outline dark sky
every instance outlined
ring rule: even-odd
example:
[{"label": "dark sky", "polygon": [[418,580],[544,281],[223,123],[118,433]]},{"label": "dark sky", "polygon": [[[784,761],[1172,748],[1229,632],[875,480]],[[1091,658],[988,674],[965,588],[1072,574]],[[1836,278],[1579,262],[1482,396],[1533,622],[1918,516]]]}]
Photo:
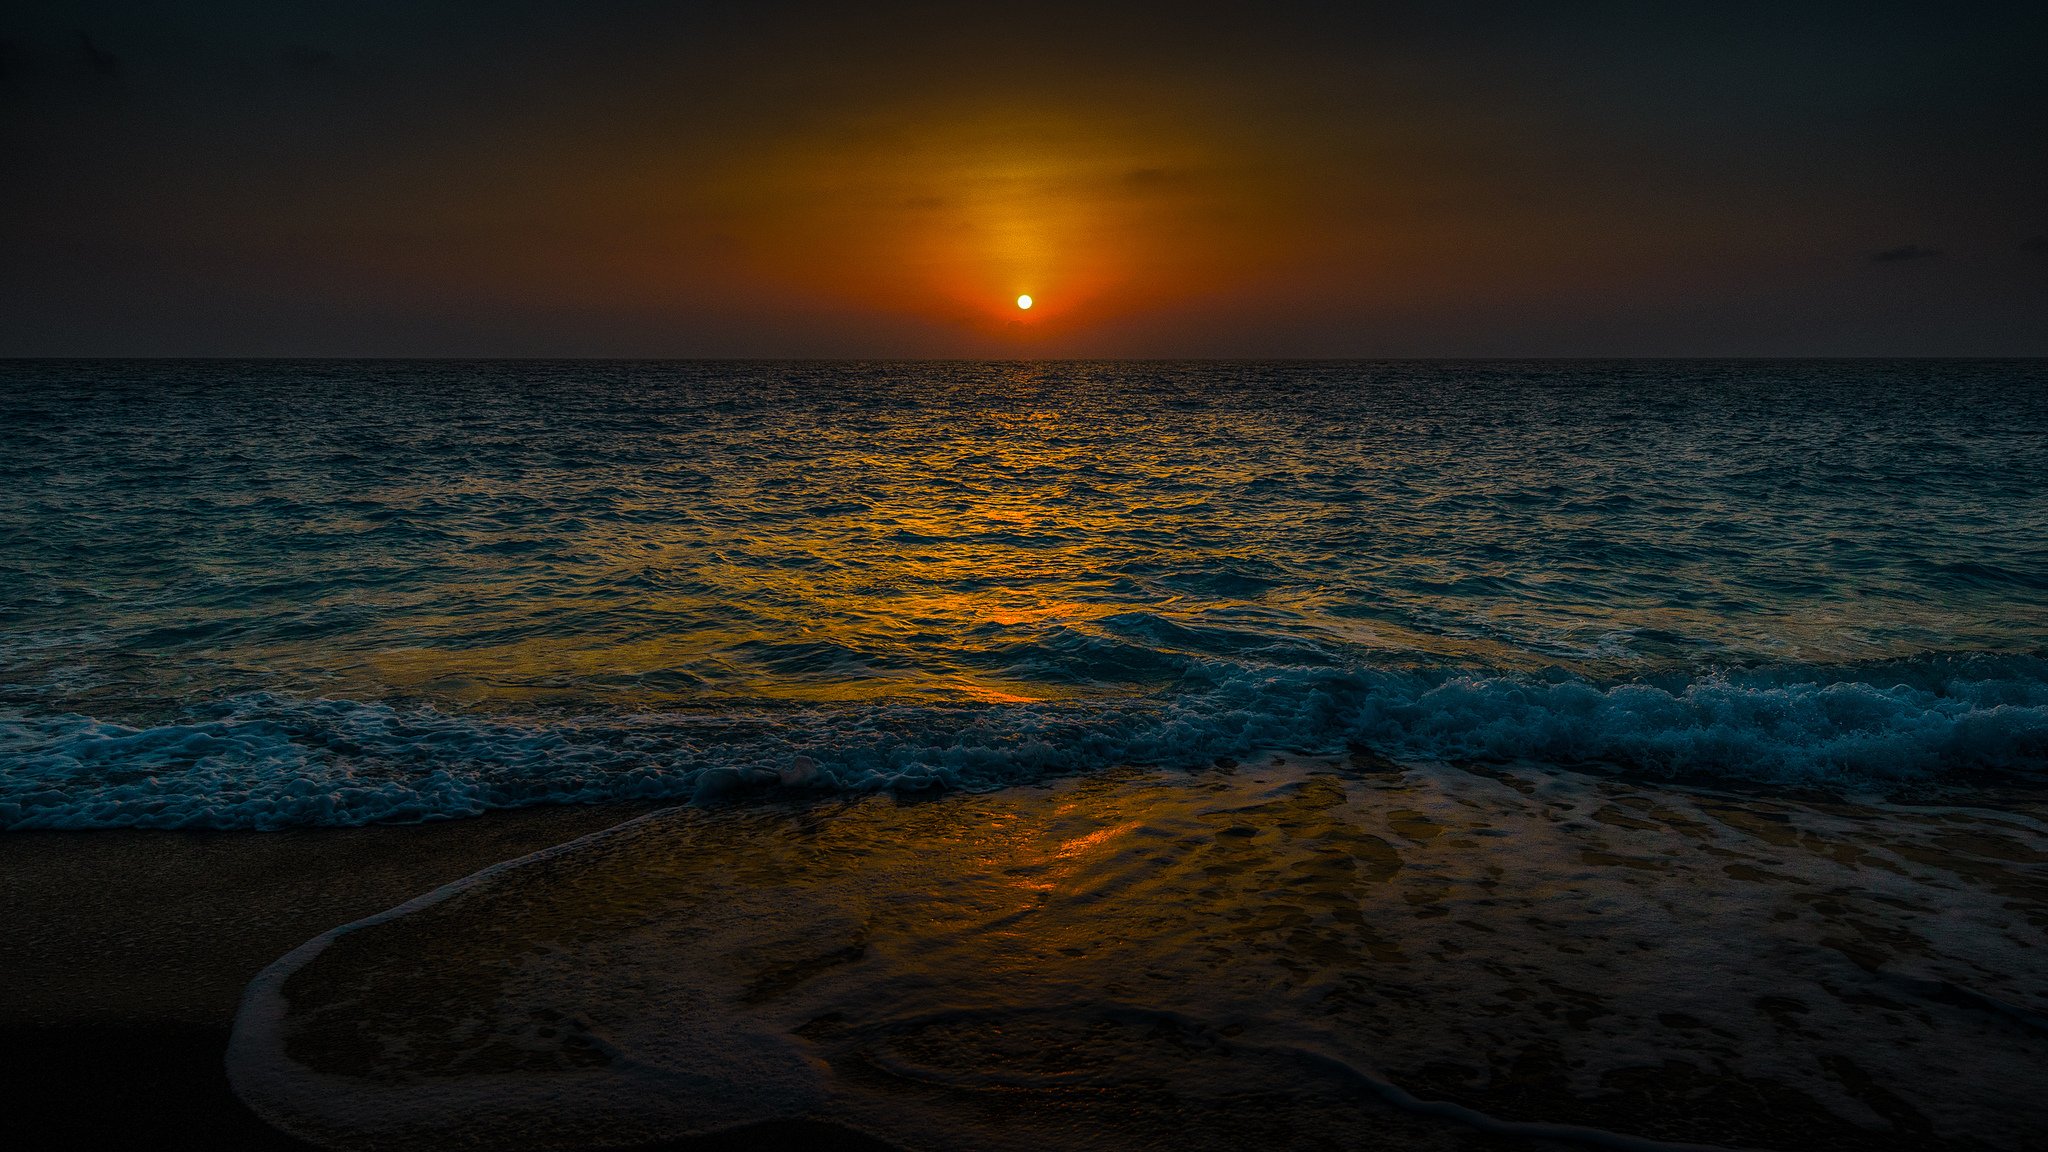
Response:
[{"label": "dark sky", "polygon": [[2048,4],[1432,3],[1219,6],[734,4],[471,2],[36,4],[0,10],[0,355],[1058,355],[1439,356],[1550,355],[2048,355]]}]

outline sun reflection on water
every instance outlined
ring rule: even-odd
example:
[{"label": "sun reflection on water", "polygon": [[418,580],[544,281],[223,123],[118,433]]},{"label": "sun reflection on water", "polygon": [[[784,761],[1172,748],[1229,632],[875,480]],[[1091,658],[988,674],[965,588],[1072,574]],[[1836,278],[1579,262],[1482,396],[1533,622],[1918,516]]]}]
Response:
[{"label": "sun reflection on water", "polygon": [[[481,708],[661,709],[746,700],[825,703],[888,700],[1007,703],[1152,694],[1218,665],[1307,669],[1422,664],[1619,677],[1725,663],[1870,660],[1930,651],[1997,651],[2045,627],[2041,599],[2013,580],[2040,514],[2030,505],[1984,523],[1985,486],[2024,471],[2038,440],[1983,445],[1984,466],[1922,478],[1911,506],[1874,516],[1866,487],[1815,488],[1788,503],[1783,484],[1830,466],[1828,429],[1863,418],[1817,400],[1767,435],[1710,389],[1583,367],[1502,370],[1405,365],[1173,365],[1053,363],[458,367],[424,381],[401,380],[281,428],[261,387],[161,412],[162,445],[109,457],[89,415],[50,467],[78,477],[95,519],[65,519],[22,565],[50,587],[28,597],[27,680],[68,650],[104,667],[72,703],[84,713],[121,694],[183,699],[252,689]],[[1866,470],[1909,467],[1912,447],[1862,428]],[[224,422],[250,447],[242,462],[197,458],[189,445],[221,439]],[[1645,394],[1670,411],[1644,416]]]}]

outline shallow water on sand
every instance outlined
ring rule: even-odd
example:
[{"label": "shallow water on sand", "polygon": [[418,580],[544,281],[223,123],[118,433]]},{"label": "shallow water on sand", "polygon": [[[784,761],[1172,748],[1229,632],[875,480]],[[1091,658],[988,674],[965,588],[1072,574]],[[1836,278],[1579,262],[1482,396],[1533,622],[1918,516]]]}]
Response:
[{"label": "shallow water on sand", "polygon": [[2030,1148],[2048,1122],[2048,806],[2015,800],[2002,811],[1740,796],[1554,770],[1291,759],[1183,773],[1123,770],[983,795],[668,810],[492,873],[299,950],[251,986],[229,1061],[238,1090],[269,1120],[338,1148],[549,1148],[640,1141],[793,1114],[827,1117],[913,1148],[1467,1147],[1485,1135],[1634,1148],[1649,1140],[1776,1148]]}]

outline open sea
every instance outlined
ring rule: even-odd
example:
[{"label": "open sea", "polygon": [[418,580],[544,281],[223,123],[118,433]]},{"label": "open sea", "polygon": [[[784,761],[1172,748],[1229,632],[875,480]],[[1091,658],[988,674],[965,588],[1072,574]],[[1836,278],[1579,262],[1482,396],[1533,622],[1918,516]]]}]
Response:
[{"label": "open sea", "polygon": [[1655,777],[1883,791],[2043,772],[2048,728],[2048,367],[2026,361],[1291,363],[13,362],[0,365],[0,828],[257,827],[447,818],[504,806],[698,796],[759,787],[838,791],[984,789],[1131,764],[1189,767],[1276,751],[1610,768]]},{"label": "open sea", "polygon": [[[2048,365],[2039,361],[1112,363],[260,362],[0,362],[0,828],[205,830],[219,852],[276,828],[308,854],[364,833],[304,828],[447,820],[518,806],[637,802],[635,819],[452,883],[306,942],[247,985],[226,1060],[238,1096],[271,1124],[333,1150],[618,1148],[802,1117],[919,1150],[1561,1149],[2011,1150],[2043,1148],[2048,1127]],[[220,891],[208,923],[241,916],[239,893]]]}]

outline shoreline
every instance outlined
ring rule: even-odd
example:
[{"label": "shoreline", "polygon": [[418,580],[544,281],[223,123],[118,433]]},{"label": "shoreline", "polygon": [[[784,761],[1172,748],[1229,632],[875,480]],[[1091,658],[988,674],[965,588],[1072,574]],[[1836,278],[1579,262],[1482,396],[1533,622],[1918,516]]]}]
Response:
[{"label": "shoreline", "polygon": [[[386,909],[473,872],[612,826],[660,805],[519,808],[423,824],[291,829],[272,832],[135,830],[39,831],[0,833],[0,943],[0,1091],[11,1137],[24,1149],[204,1147],[231,1152],[298,1152],[315,1147],[269,1127],[231,1093],[222,1061],[243,987],[258,971],[317,934]],[[889,1146],[829,1126],[798,1123],[671,1146],[677,1149],[832,1148],[876,1152]]]},{"label": "shoreline", "polygon": [[244,985],[262,967],[312,937],[489,866],[622,822],[656,805],[514,808],[461,819],[414,824],[262,831],[175,831],[126,829],[0,833],[0,914],[14,929],[0,938],[0,1021],[11,1027],[103,1024],[226,1025],[233,1017]]},{"label": "shoreline", "polygon": [[12,930],[0,936],[0,1053],[0,1083],[7,1084],[9,1126],[29,1148],[139,1148],[189,1145],[252,1150],[311,1148],[258,1120],[230,1091],[221,1061],[242,989],[257,971],[305,939],[497,862],[618,823],[646,809],[616,806],[601,808],[532,808],[422,824],[251,832],[135,830],[35,831],[0,834],[0,915]]},{"label": "shoreline", "polygon": [[[1383,770],[1283,759],[1180,776],[1136,770],[943,800],[867,797],[820,820],[752,820],[746,810],[645,805],[522,808],[433,823],[262,832],[107,830],[0,834],[0,1081],[12,1131],[26,1148],[311,1149],[262,1122],[230,1089],[223,1058],[245,986],[299,945],[487,869],[668,809],[615,835],[479,884],[459,900],[350,936],[291,997],[318,1016],[321,995],[342,996],[330,1024],[403,1034],[395,1047],[328,1036],[292,1058],[346,1060],[350,1051],[440,1052],[408,1009],[377,1009],[346,990],[356,964],[399,1006],[414,978],[440,1003],[476,992],[456,974],[491,969],[492,949],[539,941],[531,1003],[602,1021],[604,1034],[661,1016],[661,989],[599,990],[617,972],[699,970],[715,992],[719,914],[767,937],[732,954],[769,967],[735,983],[738,1013],[784,1013],[852,1095],[823,1111],[757,1112],[717,1135],[610,1149],[890,1149],[863,1129],[917,1148],[954,1146],[890,1119],[889,1092],[932,1106],[979,1090],[925,1073],[889,1080],[903,1060],[838,1021],[871,1017],[876,1037],[919,1020],[888,977],[891,954],[953,991],[1008,963],[1020,976],[986,992],[1003,1029],[1063,1052],[1062,1021],[1092,1035],[1124,1018],[1072,1019],[1072,987],[1135,1003],[1207,988],[1174,1019],[1205,1020],[1237,972],[1281,965],[1239,992],[1242,1020],[1321,1021],[1326,1007],[1355,1012],[1334,1034],[1386,1041],[1356,1065],[1413,1095],[1497,1119],[1728,1145],[1926,1149],[1966,1145],[1942,1133],[1939,1098],[1911,1100],[1909,1069],[1881,1066],[1908,1009],[1931,1029],[1916,1042],[2035,1048],[2033,999],[1971,970],[2003,953],[1993,921],[2039,925],[2041,797],[2008,796],[2012,809],[1905,809],[1699,791],[1559,771]],[[689,892],[721,910],[665,951],[612,955],[611,947],[650,947],[606,909],[681,923],[699,914]],[[1033,895],[1028,933],[967,914]],[[1278,1076],[1293,1047],[1243,1040],[1241,1059]],[[1286,1075],[1273,1098],[1310,1109],[1320,1089]],[[1677,977],[1679,970],[1748,973],[1730,989]],[[1526,1148],[1527,1134],[1468,1132],[1450,1139]],[[524,1019],[486,997],[457,1017]],[[942,1067],[977,1068],[1002,1053],[964,1049]],[[1814,1057],[1813,1068],[1760,1070],[1785,1052]],[[1242,1117],[1210,1109],[1210,1135],[1236,1131]],[[1300,978],[1304,1007],[1270,998]],[[1574,1070],[1589,1055],[1610,1065],[1593,1080]],[[1666,904],[1672,890],[1695,892],[1686,915]],[[556,919],[546,893],[565,884]],[[1123,1123],[1114,1109],[1083,1123]],[[1051,999],[1021,995],[1037,979]]]},{"label": "shoreline", "polygon": [[486,1146],[556,1149],[791,1116],[823,1117],[916,1148],[1236,1147],[1287,1130],[1311,1146],[1351,1146],[1360,1126],[1393,1134],[1393,1147],[1549,1146],[1896,1149],[2027,1147],[2025,1071],[2038,1052],[2027,925],[2037,925],[2040,814],[1899,809],[1706,793],[1555,770],[1466,771],[1450,764],[1386,772],[1286,757],[1188,774],[1136,769],[997,792],[913,800],[876,796],[791,819],[760,819],[744,806],[670,809],[461,884],[327,938],[266,971],[229,1056],[238,1082],[264,1114],[319,1139],[435,1147],[457,1132]]}]

